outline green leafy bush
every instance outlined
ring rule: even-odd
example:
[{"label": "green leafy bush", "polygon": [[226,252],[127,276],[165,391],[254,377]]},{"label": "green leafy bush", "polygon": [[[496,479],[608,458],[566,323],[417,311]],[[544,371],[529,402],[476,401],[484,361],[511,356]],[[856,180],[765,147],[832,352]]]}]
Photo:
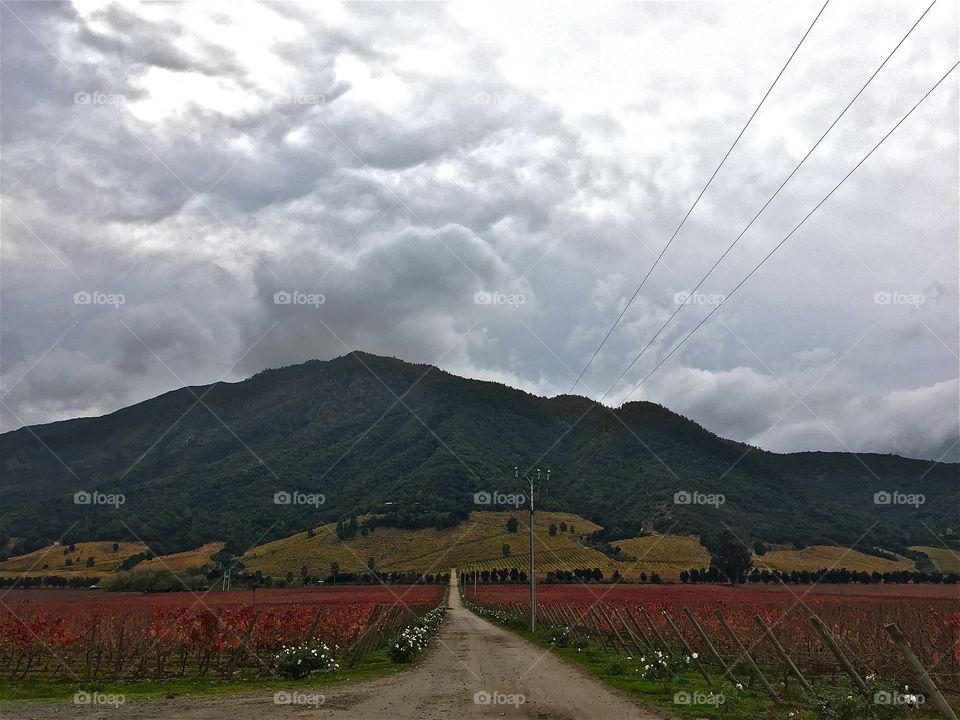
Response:
[{"label": "green leafy bush", "polygon": [[285,646],[275,655],[275,664],[277,673],[284,678],[295,679],[301,679],[317,672],[331,672],[337,670],[339,666],[328,646],[322,643],[306,643],[301,645]]}]

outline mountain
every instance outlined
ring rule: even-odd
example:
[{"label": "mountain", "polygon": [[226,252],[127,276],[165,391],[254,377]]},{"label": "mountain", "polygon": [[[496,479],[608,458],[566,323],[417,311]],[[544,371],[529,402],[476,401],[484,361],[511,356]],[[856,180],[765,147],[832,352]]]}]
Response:
[{"label": "mountain", "polygon": [[[20,429],[0,435],[0,530],[36,545],[48,540],[143,539],[160,552],[182,551],[212,541],[226,541],[232,553],[358,512],[385,514],[384,522],[405,527],[450,526],[466,518],[471,510],[496,508],[474,504],[479,491],[514,492],[513,467],[535,465],[553,470],[540,503],[546,509],[575,512],[603,525],[612,539],[646,530],[693,534],[726,525],[746,540],[895,547],[935,543],[932,534],[955,530],[958,504],[958,466],[876,454],[822,453],[775,454],[723,439],[659,405],[634,401],[614,410],[577,396],[539,397],[500,384],[460,378],[430,366],[356,352],[338,358],[264,371],[244,381],[182,388],[98,418],[81,418]],[[877,492],[925,495],[920,506],[873,503]],[[722,505],[677,504],[674,495],[683,492],[725,496]],[[90,504],[76,504],[74,494],[81,491],[124,496],[122,505],[97,504],[118,499],[96,495]],[[298,493],[290,504],[275,503],[277,492]]]}]

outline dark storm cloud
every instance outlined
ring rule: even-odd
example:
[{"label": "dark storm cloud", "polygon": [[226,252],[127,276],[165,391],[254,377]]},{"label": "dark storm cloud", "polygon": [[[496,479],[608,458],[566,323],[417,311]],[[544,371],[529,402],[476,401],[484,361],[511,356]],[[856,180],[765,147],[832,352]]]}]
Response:
[{"label": "dark storm cloud", "polygon": [[[3,330],[4,427],[104,412],[181,385],[244,377],[265,367],[336,356],[356,347],[550,394],[566,392],[818,8],[644,3],[588,10],[576,5],[499,7],[372,4],[324,6],[238,4],[220,12],[186,4],[141,6],[7,3],[3,7]],[[664,403],[722,434],[773,449],[850,449],[957,457],[957,85],[955,76],[678,354],[632,396]],[[914,21],[915,7],[832,5],[578,390],[599,397],[674,310],[676,293],[689,291]],[[873,144],[957,56],[956,5],[939,5],[702,290],[710,295],[726,293]],[[711,308],[695,303],[685,309],[606,399],[616,404]],[[283,291],[324,297],[312,305],[275,302]],[[78,291],[124,302],[74,304]]]}]

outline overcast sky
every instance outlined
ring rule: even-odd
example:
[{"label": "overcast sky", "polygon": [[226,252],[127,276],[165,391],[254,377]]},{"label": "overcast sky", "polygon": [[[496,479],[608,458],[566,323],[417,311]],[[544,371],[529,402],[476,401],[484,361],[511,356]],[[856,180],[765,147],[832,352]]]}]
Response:
[{"label": "overcast sky", "polygon": [[[109,411],[186,384],[242,379],[259,370],[363,349],[549,395],[566,393],[820,8],[820,3],[474,3],[459,5],[150,4],[142,6],[33,2],[2,5],[2,429]],[[922,458],[958,458],[958,82],[956,70],[811,219],[669,360],[630,397],[659,402],[722,435],[779,451],[814,449],[894,452]],[[599,398],[796,164],[919,16],[926,4],[833,1],[576,391]],[[958,58],[958,3],[939,0],[873,83],[695,297],[606,399],[613,406],[799,221]]]}]

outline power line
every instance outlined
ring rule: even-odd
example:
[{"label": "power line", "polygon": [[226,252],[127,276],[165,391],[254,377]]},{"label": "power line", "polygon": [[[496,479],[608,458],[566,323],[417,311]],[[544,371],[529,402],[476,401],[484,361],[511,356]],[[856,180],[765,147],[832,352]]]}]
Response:
[{"label": "power line", "polygon": [[799,50],[801,46],[828,5],[830,0],[826,0],[808,28],[769,87],[714,171],[649,269],[626,305],[620,313],[587,363],[579,374],[571,387],[572,392],[597,356],[604,345],[615,329],[626,312],[640,292],[646,281],[654,270],[713,181],[772,91]]},{"label": "power line", "polygon": [[936,89],[960,64],[958,60],[934,85],[873,147],[807,214],[730,292],[665,356],[656,365],[631,391],[622,402],[626,402],[632,394],[667,361],[706,321],[710,319],[730,297],[756,273],[760,268],[834,193],[880,146]]},{"label": "power line", "polygon": [[[937,1],[933,0],[930,4],[853,97],[800,161],[721,255],[707,272],[689,294],[694,295],[756,221],[803,165],[889,61],[927,14]],[[681,303],[625,369],[600,399],[607,397],[639,360],[665,329],[684,308],[686,303]]]}]

